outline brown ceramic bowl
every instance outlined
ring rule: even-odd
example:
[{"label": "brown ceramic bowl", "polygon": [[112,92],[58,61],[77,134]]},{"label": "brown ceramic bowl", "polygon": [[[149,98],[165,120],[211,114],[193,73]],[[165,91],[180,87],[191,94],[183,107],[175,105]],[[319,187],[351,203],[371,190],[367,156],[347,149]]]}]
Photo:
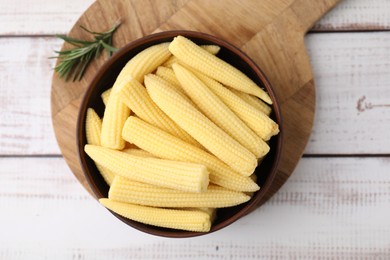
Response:
[{"label": "brown ceramic bowl", "polygon": [[[97,198],[107,197],[109,188],[97,170],[94,163],[85,153],[83,148],[86,143],[85,128],[85,119],[87,108],[92,107],[101,117],[103,116],[104,106],[100,96],[102,92],[112,86],[117,76],[128,60],[141,51],[149,46],[163,42],[171,41],[176,35],[183,35],[198,44],[214,44],[219,45],[221,49],[218,56],[242,71],[264,89],[266,89],[273,101],[273,112],[271,116],[279,125],[282,131],[282,125],[280,111],[275,95],[270,84],[261,70],[248,56],[232,45],[225,41],[204,33],[189,31],[168,31],[150,35],[134,41],[123,47],[110,59],[103,65],[91,83],[84,97],[80,108],[77,126],[78,149],[82,167],[89,184]],[[231,224],[256,208],[270,187],[276,173],[282,142],[282,136],[283,130],[280,134],[272,138],[270,142],[271,150],[256,171],[258,177],[257,181],[261,189],[253,195],[252,199],[246,203],[238,206],[218,210],[216,219],[209,233],[223,228]],[[114,215],[127,224],[141,231],[154,235],[179,238],[203,235],[208,233],[191,232],[155,227],[130,220],[113,213]]]}]

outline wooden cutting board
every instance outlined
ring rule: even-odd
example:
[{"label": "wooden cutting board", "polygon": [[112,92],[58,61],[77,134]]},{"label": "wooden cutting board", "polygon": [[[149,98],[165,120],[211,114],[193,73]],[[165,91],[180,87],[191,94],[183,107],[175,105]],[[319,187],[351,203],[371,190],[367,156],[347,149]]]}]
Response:
[{"label": "wooden cutting board", "polygon": [[[281,111],[283,118],[284,143],[277,175],[273,185],[265,200],[274,194],[284,183],[292,173],[303,153],[311,132],[315,110],[315,88],[310,63],[304,44],[304,36],[316,21],[341,0],[171,0],[99,0],[94,3],[79,19],[68,34],[73,37],[85,39],[91,37],[78,27],[82,25],[94,31],[104,31],[111,27],[118,18],[122,19],[122,24],[115,34],[113,42],[116,47],[121,47],[138,38],[155,32],[180,29],[199,31],[220,37],[242,49],[260,66],[270,81],[281,105]],[[95,73],[108,57],[103,55],[90,65],[83,79],[79,82],[66,82],[58,78],[57,74],[53,75],[52,83],[51,102],[52,118],[57,140],[63,155],[75,176],[88,191],[92,193],[82,171],[77,152],[76,136],[76,121],[81,100]],[[65,44],[63,48],[70,47]]]}]

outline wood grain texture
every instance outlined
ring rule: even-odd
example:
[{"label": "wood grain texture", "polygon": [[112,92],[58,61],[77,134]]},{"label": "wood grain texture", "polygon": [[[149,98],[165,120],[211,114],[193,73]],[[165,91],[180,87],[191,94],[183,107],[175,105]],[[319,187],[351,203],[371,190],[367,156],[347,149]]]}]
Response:
[{"label": "wood grain texture", "polygon": [[[78,18],[94,1],[92,0],[58,0],[54,1],[34,0],[36,1],[22,0],[14,1],[0,0],[0,6],[2,7],[0,11],[0,35],[39,35],[66,34]],[[390,2],[387,0],[342,0],[344,1],[329,14],[316,23],[311,31],[340,31],[363,30],[390,30]],[[189,0],[176,0],[180,4]],[[152,2],[159,0],[148,0]],[[144,12],[145,15],[149,12]]]},{"label": "wood grain texture", "polygon": [[341,2],[334,10],[334,11],[326,15],[313,27],[312,31],[361,31],[390,30],[390,1],[386,0],[346,0]]},{"label": "wood grain texture", "polygon": [[290,258],[327,259],[331,258],[356,259],[386,259],[390,257],[389,243],[390,191],[389,158],[303,158],[287,183],[262,207],[227,228],[207,236],[180,240],[175,240],[151,236],[130,228],[117,220],[89,195],[72,175],[62,158],[0,158],[0,167],[3,171],[0,175],[0,206],[2,210],[0,217],[0,259],[7,259],[205,259],[255,259]]},{"label": "wood grain texture", "polygon": [[0,97],[0,154],[10,155],[15,154],[59,154],[58,146],[54,138],[54,132],[50,120],[50,82],[54,60],[47,57],[53,56],[53,49],[60,49],[60,41],[49,38],[36,38],[32,39],[14,38],[0,38],[0,44],[2,48],[0,52]]},{"label": "wood grain texture", "polygon": [[[317,88],[317,113],[311,138],[305,153],[342,154],[360,154],[364,153],[381,154],[389,154],[390,138],[387,133],[390,125],[390,95],[389,91],[390,81],[389,64],[390,58],[390,34],[385,32],[375,33],[362,33],[344,34],[341,41],[338,34],[307,35],[306,42],[310,47],[309,51],[315,79],[317,84],[324,87]],[[318,47],[320,42],[323,47]],[[367,75],[371,75],[368,79]],[[348,143],[350,145],[342,145]]]},{"label": "wood grain texture", "polygon": [[[312,128],[315,105],[315,97],[313,77],[304,44],[304,35],[320,17],[337,4],[340,0],[327,0],[312,2],[301,0],[281,0],[269,2],[227,0],[218,0],[210,2],[205,0],[190,1],[183,5],[178,6],[175,2],[158,2],[163,7],[167,5],[172,7],[154,17],[139,15],[138,10],[144,10],[144,3],[138,2],[121,1],[113,2],[105,0],[96,2],[83,14],[70,32],[71,36],[78,38],[83,38],[83,33],[79,30],[78,25],[82,24],[89,28],[95,26],[100,28],[92,30],[100,31],[112,24],[120,17],[124,22],[115,36],[114,43],[119,47],[135,39],[153,32],[184,29],[208,33],[226,40],[247,52],[264,70],[275,90],[279,103],[283,120],[282,130],[285,134],[276,179],[271,188],[270,195],[277,191],[284,182],[292,173],[306,145]],[[90,190],[82,171],[78,156],[75,134],[78,111],[78,106],[91,78],[103,60],[99,59],[90,66],[82,81],[74,83],[65,82],[54,72],[52,84],[51,106],[54,130],[62,153],[75,175],[85,187]],[[305,120],[301,120],[298,128],[294,125],[299,115],[304,115]],[[229,30],[223,30],[226,26],[226,19],[229,19]],[[63,49],[69,48],[65,43]],[[104,20],[107,24],[100,22]],[[281,73],[285,76],[280,77]]]},{"label": "wood grain texture", "polygon": [[54,1],[36,0],[32,1],[26,0],[15,0],[17,1],[0,0],[0,4],[1,8],[0,13],[0,35],[42,35],[63,34],[68,32],[70,28],[76,21],[82,12],[90,6],[93,2],[93,0],[60,0]]},{"label": "wood grain texture", "polygon": [[[390,91],[388,87],[390,66],[388,62],[390,58],[390,36],[387,32],[379,33],[350,33],[308,34],[305,43],[312,66],[317,89],[316,115],[312,133],[305,151],[306,154],[390,154],[390,136],[386,134],[390,119]],[[0,43],[4,51],[0,52],[0,72],[4,77],[0,78],[0,104],[1,108],[0,119],[0,155],[39,155],[50,154],[58,155],[60,152],[53,133],[49,105],[51,75],[55,60],[45,59],[53,54],[53,50],[60,48],[61,41],[53,38],[1,38]],[[35,48],[36,52],[25,54],[29,47]],[[24,54],[15,56],[11,53],[17,53]]]}]

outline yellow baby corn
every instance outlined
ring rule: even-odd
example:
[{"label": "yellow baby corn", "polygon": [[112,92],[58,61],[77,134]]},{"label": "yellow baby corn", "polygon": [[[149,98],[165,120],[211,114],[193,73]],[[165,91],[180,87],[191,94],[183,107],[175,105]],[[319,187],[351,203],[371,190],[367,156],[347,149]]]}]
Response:
[{"label": "yellow baby corn", "polygon": [[175,91],[169,84],[165,84],[158,76],[150,74],[145,77],[145,85],[149,94],[154,102],[175,122],[208,150],[219,158],[235,170],[243,175],[248,176],[252,174],[257,165],[256,157],[248,150],[223,131],[199,111],[178,92]]},{"label": "yellow baby corn", "polygon": [[209,177],[211,182],[232,190],[241,191],[257,191],[260,187],[248,177],[243,176],[234,171],[224,163],[214,156],[205,151],[185,142],[178,138],[156,127],[151,125],[136,117],[130,116],[126,122],[123,131],[123,136],[127,141],[136,145],[142,149],[147,151],[161,158],[203,164],[207,167],[210,173]]},{"label": "yellow baby corn", "polygon": [[108,185],[109,186],[111,185],[114,179],[115,175],[115,173],[106,168],[101,165],[97,163],[95,163],[96,167],[103,178]]},{"label": "yellow baby corn", "polygon": [[209,216],[211,223],[213,223],[216,217],[217,213],[217,209],[215,208],[206,208],[202,207],[198,208],[197,207],[195,208],[182,208],[183,210],[200,211],[207,213]]},{"label": "yellow baby corn", "polygon": [[101,94],[101,97],[104,104],[106,106],[108,102],[108,98],[109,99],[112,88],[110,88],[108,89]]},{"label": "yellow baby corn", "polygon": [[179,62],[179,59],[175,56],[171,56],[166,62],[161,65],[168,68],[171,68],[172,66],[172,64]]},{"label": "yellow baby corn", "polygon": [[173,121],[155,104],[148,94],[144,86],[136,80],[133,79],[126,84],[126,86],[118,93],[122,101],[138,116],[144,120],[172,134],[177,136],[183,140],[196,145],[200,146],[197,141],[196,141]]},{"label": "yellow baby corn", "polygon": [[109,190],[109,199],[129,203],[157,207],[167,207],[171,208],[182,207],[209,207],[218,208],[229,207],[241,204],[248,201],[250,197],[241,192],[234,191],[210,184],[206,191],[198,193],[194,192],[188,192],[180,191],[148,184],[134,181],[128,179],[120,176],[116,176]]},{"label": "yellow baby corn", "polygon": [[[96,145],[100,145],[100,141],[101,127],[102,123],[100,118],[97,114],[92,108],[88,108],[86,118],[86,124],[85,128],[86,132],[86,139],[88,144]],[[111,171],[97,163],[95,163],[96,166],[98,170],[108,185],[112,185],[111,184],[115,176],[115,174]]]},{"label": "yellow baby corn", "polygon": [[131,58],[120,72],[114,84],[110,93],[110,96],[106,104],[106,108],[103,120],[101,140],[102,146],[120,150],[124,148],[125,144],[124,140],[121,137],[121,130],[126,119],[129,116],[130,112],[129,108],[120,101],[117,94],[127,85],[127,83],[133,79],[143,82],[144,75],[153,71],[160,65],[166,61],[171,55],[168,49],[169,43],[161,43],[147,48]]},{"label": "yellow baby corn", "polygon": [[218,82],[206,76],[197,73],[198,76],[214,93],[244,122],[259,136],[264,140],[267,141],[274,135],[279,134],[279,128],[277,123],[276,123],[264,113],[250,105],[227,88],[222,85]]},{"label": "yellow baby corn", "polygon": [[[217,45],[201,45],[200,47],[204,49],[211,54],[215,55],[220,51],[220,47]],[[164,64],[163,62],[163,66],[170,68],[175,63],[179,63],[179,59],[177,57],[173,56],[171,56]]]},{"label": "yellow baby corn", "polygon": [[272,108],[264,102],[256,97],[251,95],[234,89],[230,89],[231,91],[242,99],[249,104],[259,110],[266,114],[268,116],[271,114],[272,110]]},{"label": "yellow baby corn", "polygon": [[217,209],[215,208],[207,208],[202,207],[198,208],[185,208],[183,209],[193,210],[197,210],[197,211],[199,210],[204,212],[208,214],[210,218],[211,223],[213,223],[215,219],[217,214],[216,215]]},{"label": "yellow baby corn", "polygon": [[88,107],[87,111],[85,124],[86,139],[88,144],[99,145],[100,145],[100,141],[101,129],[102,123],[100,118],[97,114],[94,109]]},{"label": "yellow baby corn", "polygon": [[[249,176],[254,182],[257,182],[258,179],[256,174],[251,174],[253,175]],[[254,192],[245,192],[245,194],[251,197],[253,196]],[[260,163],[259,164],[260,166]]]},{"label": "yellow baby corn", "polygon": [[96,162],[107,168],[116,174],[133,180],[164,187],[186,191],[197,192],[202,192],[206,190],[209,182],[209,176],[207,169],[204,165],[153,158],[148,158],[136,156],[122,152],[98,146],[90,145],[86,145],[84,149],[87,154]]},{"label": "yellow baby corn", "polygon": [[173,87],[175,87],[175,90],[179,91],[184,93],[182,88],[180,86],[180,82],[178,81],[176,76],[172,68],[165,67],[163,66],[159,66],[157,69],[155,74],[160,77],[169,82],[172,86]]},{"label": "yellow baby corn", "polygon": [[218,53],[220,50],[221,49],[220,46],[216,45],[200,45],[201,49],[202,48],[211,54],[215,55],[218,54]]},{"label": "yellow baby corn", "polygon": [[251,152],[259,159],[269,152],[269,146],[255,133],[233,112],[224,104],[222,100],[207,87],[200,79],[201,73],[193,73],[182,66],[178,64],[173,64],[173,69],[182,87],[191,99],[204,114],[218,126]]},{"label": "yellow baby corn", "polygon": [[216,80],[228,86],[244,92],[250,94],[257,96],[269,104],[272,104],[272,101],[267,93],[258,86],[248,77],[243,73],[231,65],[219,58],[213,55],[183,36],[176,36],[169,46],[169,49],[173,55],[177,57],[182,62]]},{"label": "yellow baby corn", "polygon": [[104,114],[102,125],[101,140],[101,145],[108,148],[120,150],[125,147],[125,142],[121,136],[121,133],[124,123],[130,114],[130,110],[121,100],[117,93],[113,93],[111,92]]},{"label": "yellow baby corn", "polygon": [[123,149],[122,152],[130,154],[136,156],[148,158],[157,158],[154,155],[144,150],[135,148],[126,148],[128,149]]},{"label": "yellow baby corn", "polygon": [[159,66],[161,67],[158,67],[155,74],[164,80],[168,82],[171,86],[173,88],[178,92],[182,94],[184,98],[190,102],[192,102],[185,93],[173,70],[172,67],[167,68],[169,67]]},{"label": "yellow baby corn", "polygon": [[146,224],[162,227],[183,230],[201,232],[208,232],[211,227],[210,215],[200,210],[189,210],[169,209],[150,207],[120,202],[113,201],[109,199],[103,198],[98,201],[104,206],[110,210],[126,218]]},{"label": "yellow baby corn", "polygon": [[140,52],[132,58],[130,60],[123,68],[118,76],[117,81],[119,83],[129,75],[133,78],[137,80],[142,83],[145,75],[152,72],[159,66],[165,62],[171,55],[168,49],[169,43],[162,43],[155,45],[151,46]]}]

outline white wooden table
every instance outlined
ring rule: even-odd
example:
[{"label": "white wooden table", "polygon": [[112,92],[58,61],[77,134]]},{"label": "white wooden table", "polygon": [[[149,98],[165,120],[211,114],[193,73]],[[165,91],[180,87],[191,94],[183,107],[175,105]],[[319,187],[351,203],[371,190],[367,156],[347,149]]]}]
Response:
[{"label": "white wooden table", "polygon": [[390,259],[390,38],[390,0],[346,0],[319,22],[306,37],[306,43],[313,67],[317,89],[317,107],[314,129],[303,158],[292,176],[277,194],[262,207],[225,229],[205,236],[189,239],[166,239],[145,234],[128,227],[110,214],[93,199],[75,179],[61,156],[52,129],[50,111],[50,95],[53,60],[48,59],[63,43],[54,37],[55,33],[66,33],[93,0],[20,0],[14,1],[0,0],[0,259],[273,259]]}]

